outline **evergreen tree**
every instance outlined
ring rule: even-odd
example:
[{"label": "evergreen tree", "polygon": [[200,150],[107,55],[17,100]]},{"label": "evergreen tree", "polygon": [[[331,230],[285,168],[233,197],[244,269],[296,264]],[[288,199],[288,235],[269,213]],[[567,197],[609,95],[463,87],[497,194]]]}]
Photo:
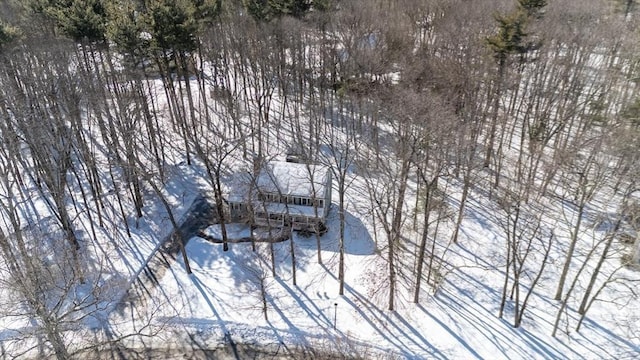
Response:
[{"label": "evergreen tree", "polygon": [[547,0],[518,0],[518,9],[526,14],[527,17],[540,18],[543,14],[542,10],[547,4]]},{"label": "evergreen tree", "polygon": [[[303,17],[311,8],[312,2],[308,0],[245,0],[245,6],[248,12],[258,21],[271,21],[272,19],[287,15],[299,18]],[[322,1],[323,5],[326,1]]]},{"label": "evergreen tree", "polygon": [[150,46],[150,40],[144,20],[139,9],[130,0],[113,0],[108,3],[107,9],[108,21],[106,29],[106,33],[109,40],[116,44],[118,51],[123,54],[127,63],[135,65],[139,63],[144,57]]},{"label": "evergreen tree", "polygon": [[196,8],[192,2],[188,0],[155,0],[147,3],[147,8],[150,32],[152,36],[152,43],[158,50],[170,50],[181,53],[194,51],[197,47],[197,39],[198,25],[195,14]]},{"label": "evergreen tree", "polygon": [[196,19],[202,23],[201,25],[214,21],[219,15],[222,9],[222,0],[191,0],[195,8],[195,13]]},{"label": "evergreen tree", "polygon": [[[498,66],[498,71],[493,101],[493,108],[491,120],[491,126],[484,164],[485,168],[489,166],[494,148],[495,137],[497,128],[498,107],[502,93],[503,84],[509,56],[513,54],[518,55],[521,65],[526,60],[525,56],[529,51],[539,48],[540,44],[532,41],[525,41],[529,34],[526,31],[526,26],[531,18],[539,18],[542,14],[542,9],[546,4],[546,0],[518,0],[517,9],[511,13],[504,15],[499,14],[495,16],[498,26],[497,33],[486,38],[486,43],[492,51]],[[496,179],[496,187],[498,182]]]},{"label": "evergreen tree", "polygon": [[506,60],[509,54],[521,54],[526,52],[526,46],[523,42],[527,35],[524,29],[524,18],[522,12],[517,12],[507,15],[496,15],[495,19],[498,23],[498,31],[495,35],[487,37],[486,41],[493,52],[496,59],[501,67],[505,65]]},{"label": "evergreen tree", "polygon": [[87,40],[91,42],[99,42],[105,40],[105,35],[107,19],[107,13],[103,0],[36,0],[31,3],[31,7],[34,12],[43,14],[54,22],[55,27],[65,35],[76,41]]},{"label": "evergreen tree", "polygon": [[15,27],[6,24],[0,21],[0,49],[2,49],[8,44],[15,40],[19,35],[19,30]]}]

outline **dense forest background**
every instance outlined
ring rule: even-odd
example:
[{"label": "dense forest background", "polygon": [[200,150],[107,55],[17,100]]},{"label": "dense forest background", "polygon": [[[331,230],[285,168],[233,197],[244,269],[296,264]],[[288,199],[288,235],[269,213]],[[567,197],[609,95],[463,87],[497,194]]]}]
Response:
[{"label": "dense forest background", "polygon": [[[232,159],[263,160],[291,151],[311,162],[331,165],[339,201],[336,206],[344,225],[345,192],[352,184],[352,171],[364,178],[381,257],[385,258],[386,308],[394,310],[397,292],[411,292],[410,300],[417,303],[425,286],[437,289],[438,269],[450,244],[466,240],[460,230],[471,191],[485,194],[506,237],[504,263],[505,275],[500,317],[509,315],[517,328],[522,322],[529,296],[541,279],[556,284],[555,299],[561,303],[554,334],[569,303],[583,318],[601,291],[614,282],[633,290],[634,282],[617,277],[623,268],[638,261],[640,147],[639,38],[637,3],[633,0],[478,0],[43,0],[21,1],[3,0],[0,5],[0,237],[5,287],[16,307],[36,320],[59,358],[69,357],[60,330],[80,314],[103,306],[95,290],[72,308],[54,300],[77,296],[77,284],[99,289],[100,276],[91,273],[92,250],[117,227],[130,234],[151,198],[163,197],[163,187],[176,163],[201,164],[215,204],[224,214],[225,178],[234,166]],[[557,279],[543,279],[546,266],[559,268]],[[37,197],[46,210],[45,215],[30,202]],[[409,242],[406,228],[419,235]]]}]

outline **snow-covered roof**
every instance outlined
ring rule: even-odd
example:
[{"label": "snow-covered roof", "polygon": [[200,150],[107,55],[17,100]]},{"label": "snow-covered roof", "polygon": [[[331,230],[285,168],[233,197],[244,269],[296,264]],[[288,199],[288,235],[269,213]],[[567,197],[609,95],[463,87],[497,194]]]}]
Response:
[{"label": "snow-covered roof", "polygon": [[330,177],[330,170],[327,166],[276,161],[265,163],[265,166],[261,169],[257,178],[257,186],[262,192],[296,196],[322,198],[325,194],[325,188]]},{"label": "snow-covered roof", "polygon": [[249,174],[237,174],[234,180],[230,186],[228,186],[227,201],[235,203],[243,203],[247,201],[250,189],[250,184],[251,182]]}]

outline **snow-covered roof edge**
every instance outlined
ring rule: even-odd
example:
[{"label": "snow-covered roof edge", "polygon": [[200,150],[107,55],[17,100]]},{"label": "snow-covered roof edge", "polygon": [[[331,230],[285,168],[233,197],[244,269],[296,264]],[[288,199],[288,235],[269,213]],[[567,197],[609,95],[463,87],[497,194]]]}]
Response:
[{"label": "snow-covered roof edge", "polygon": [[257,187],[263,192],[294,196],[316,198],[324,197],[326,186],[331,186],[327,183],[330,178],[330,171],[329,167],[322,165],[299,163],[276,161],[270,161],[261,169],[257,177]]}]

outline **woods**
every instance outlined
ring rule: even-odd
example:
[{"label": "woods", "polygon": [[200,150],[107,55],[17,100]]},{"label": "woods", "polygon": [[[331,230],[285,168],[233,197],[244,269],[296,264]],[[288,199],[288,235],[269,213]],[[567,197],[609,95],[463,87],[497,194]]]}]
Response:
[{"label": "woods", "polygon": [[[385,295],[377,306],[395,311],[399,297],[415,304],[438,292],[449,268],[448,249],[470,241],[462,227],[480,197],[488,198],[486,212],[505,239],[500,255],[490,260],[504,280],[496,317],[513,317],[513,327],[527,326],[527,307],[533,293],[541,294],[558,307],[553,336],[566,327],[578,330],[593,303],[607,286],[634,286],[617,274],[640,257],[637,213],[639,164],[638,17],[635,1],[550,2],[538,0],[467,1],[459,0],[275,0],[271,1],[209,0],[34,0],[4,2],[0,16],[0,239],[2,285],[16,295],[18,312],[32,318],[59,360],[70,357],[63,335],[65,325],[110,304],[101,276],[111,271],[100,246],[105,238],[116,244],[133,240],[151,214],[148,205],[159,198],[174,231],[179,227],[167,194],[163,192],[175,166],[202,166],[207,176],[203,179],[223,229],[224,249],[228,250],[226,196],[230,174],[294,150],[308,161],[329,166],[334,177],[334,211],[338,215],[339,246],[337,267],[321,256],[322,238],[316,233],[317,261],[335,271],[341,296],[345,288],[345,225],[352,191],[366,194],[369,217],[361,220],[371,225],[382,264],[377,270]],[[266,279],[278,276],[273,262],[270,273],[255,259],[265,320],[267,316]],[[291,239],[291,268],[295,285],[298,259]],[[77,288],[101,288],[106,292],[77,297]],[[577,308],[579,323],[565,315],[567,308]],[[549,279],[550,265],[562,269]],[[626,236],[635,239],[629,245],[619,241]],[[181,256],[188,262],[181,238]]]}]

